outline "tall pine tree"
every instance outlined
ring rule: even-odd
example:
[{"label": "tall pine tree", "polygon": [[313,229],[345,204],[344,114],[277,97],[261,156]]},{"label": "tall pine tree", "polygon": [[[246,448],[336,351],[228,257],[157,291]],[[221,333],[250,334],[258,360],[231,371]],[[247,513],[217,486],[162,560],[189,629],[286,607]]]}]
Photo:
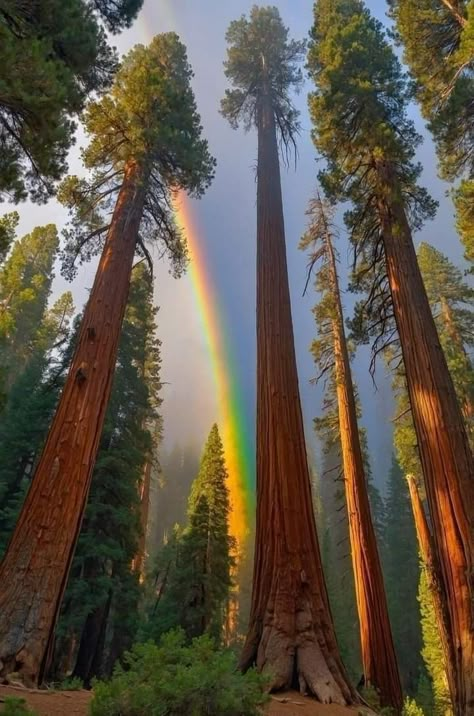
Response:
[{"label": "tall pine tree", "polygon": [[474,463],[456,392],[443,354],[417,262],[412,235],[434,212],[434,203],[417,182],[421,169],[413,160],[420,139],[407,115],[410,90],[397,59],[386,39],[382,25],[375,20],[359,0],[317,0],[308,66],[317,88],[310,100],[315,145],[329,163],[321,178],[327,192],[334,199],[350,201],[352,206],[345,216],[356,254],[359,287],[367,287],[368,298],[364,306],[372,319],[371,330],[384,342],[394,330],[393,317],[400,340],[409,396],[418,442],[435,542],[441,568],[445,603],[449,611],[451,633],[458,647],[455,667],[457,691],[455,703],[460,712],[474,713],[474,639],[472,611],[474,587],[471,565],[474,561]]},{"label": "tall pine tree", "polygon": [[403,696],[389,619],[381,566],[374,527],[372,521],[362,445],[358,425],[358,412],[350,364],[350,356],[346,339],[337,265],[338,256],[334,244],[334,233],[331,208],[319,195],[311,201],[309,210],[310,222],[308,230],[301,242],[301,249],[310,248],[310,271],[316,269],[315,287],[320,293],[320,300],[314,310],[319,338],[313,342],[312,351],[321,373],[330,385],[330,397],[334,402],[334,410],[338,424],[337,437],[341,447],[343,474],[349,523],[350,544],[357,600],[364,679],[366,684],[373,687],[379,692],[382,705],[401,711]]},{"label": "tall pine tree", "polygon": [[[141,535],[140,504],[140,486],[144,477],[144,466],[155,458],[155,434],[152,427],[158,419],[160,347],[155,334],[155,310],[153,306],[153,285],[147,268],[142,262],[133,271],[129,295],[120,342],[112,393],[106,417],[86,511],[73,562],[60,621],[55,661],[64,663],[64,651],[70,653],[74,662],[73,673],[88,686],[94,676],[104,675],[108,668],[104,653],[113,645],[116,650],[113,658],[118,658],[123,650],[130,647],[134,638],[138,620],[139,574],[134,572],[132,563],[137,551]],[[71,650],[71,642],[77,646]]]},{"label": "tall pine tree", "polygon": [[110,93],[89,105],[83,120],[91,141],[82,156],[91,173],[90,181],[71,177],[63,189],[62,199],[76,211],[69,246],[73,256],[103,248],[95,279],[84,314],[72,363],[34,478],[9,547],[0,568],[0,580],[9,587],[0,594],[0,675],[19,671],[27,683],[38,683],[43,677],[46,659],[80,527],[109,400],[121,327],[125,310],[134,256],[139,250],[148,255],[144,240],[162,241],[175,267],[182,267],[185,254],[184,241],[174,222],[170,203],[173,191],[182,189],[199,197],[212,179],[214,163],[204,139],[191,85],[192,71],[187,60],[185,48],[174,33],[158,35],[147,48],[139,45],[126,56]]},{"label": "tall pine tree", "polygon": [[254,665],[271,673],[272,689],[289,688],[298,679],[302,693],[308,691],[324,702],[350,703],[356,696],[349,684],[338,652],[323,575],[312,504],[311,490],[299,393],[287,269],[278,141],[284,152],[293,147],[298,129],[298,116],[291,99],[291,90],[301,87],[302,75],[299,65],[304,51],[304,43],[291,40],[276,7],[253,7],[249,16],[232,22],[227,32],[228,50],[225,72],[232,85],[222,102],[222,112],[234,128],[243,122],[245,129],[256,128],[258,136],[257,193],[257,511],[253,589],[249,630],[241,661],[243,669]]},{"label": "tall pine tree", "polygon": [[223,447],[217,425],[213,425],[204,448],[198,474],[192,485],[188,505],[188,524],[177,540],[165,547],[159,561],[162,569],[167,560],[171,559],[162,596],[153,614],[151,629],[156,639],[163,630],[176,626],[182,627],[190,639],[208,632],[217,639],[222,639],[228,601],[231,585],[231,570],[233,563],[234,540],[229,534],[229,522],[230,504]]},{"label": "tall pine tree", "polygon": [[110,82],[118,64],[114,52],[109,46],[102,23],[113,32],[129,25],[141,6],[143,0],[44,0],[24,3],[17,0],[2,0],[0,7],[0,44],[2,48],[2,85],[0,93],[0,198],[19,201],[29,196],[34,200],[43,200],[53,193],[55,183],[66,170],[66,154],[74,139],[75,124],[72,118],[82,110],[85,99],[90,93],[103,90]]}]

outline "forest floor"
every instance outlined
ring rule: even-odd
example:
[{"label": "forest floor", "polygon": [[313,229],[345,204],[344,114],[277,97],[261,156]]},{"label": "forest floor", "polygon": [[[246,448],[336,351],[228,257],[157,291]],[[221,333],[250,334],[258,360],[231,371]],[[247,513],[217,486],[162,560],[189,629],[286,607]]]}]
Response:
[{"label": "forest floor", "polygon": [[[90,691],[69,691],[65,692],[48,690],[31,690],[23,688],[6,686],[0,686],[0,706],[7,696],[25,699],[28,705],[32,709],[40,716],[87,716],[89,703],[92,695]],[[273,696],[265,712],[265,716],[356,716],[365,712],[359,708],[351,709],[335,705],[322,705],[309,698],[301,697],[297,692]]]}]

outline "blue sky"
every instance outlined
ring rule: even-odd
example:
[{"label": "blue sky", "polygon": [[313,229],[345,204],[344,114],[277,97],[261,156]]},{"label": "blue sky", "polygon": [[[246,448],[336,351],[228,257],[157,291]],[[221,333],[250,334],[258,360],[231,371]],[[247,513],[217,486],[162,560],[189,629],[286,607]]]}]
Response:
[{"label": "blue sky", "polygon": [[[140,18],[133,28],[114,40],[122,53],[138,42],[146,43],[157,32],[176,30],[188,48],[188,54],[195,71],[194,86],[205,133],[218,163],[215,182],[205,197],[195,207],[201,229],[201,238],[219,301],[219,308],[230,336],[247,411],[249,432],[253,432],[255,382],[255,186],[256,135],[232,130],[218,112],[219,102],[226,86],[222,65],[225,54],[225,30],[231,20],[248,11],[253,3],[242,0],[146,0]],[[156,299],[159,306],[160,337],[163,342],[163,380],[169,384],[163,389],[166,445],[178,439],[203,441],[216,414],[216,404],[209,362],[194,304],[194,298],[188,279],[177,282],[169,277],[165,266],[158,266],[156,274]],[[305,212],[308,200],[315,188],[318,165],[310,137],[310,123],[306,107],[307,86],[295,101],[301,112],[302,129],[299,144],[299,161],[296,169],[283,170],[283,187],[289,271],[301,392],[309,442],[314,443],[310,422],[320,409],[320,391],[309,384],[315,370],[308,349],[314,334],[311,308],[316,299],[312,292],[303,298],[306,258],[296,247],[305,227]],[[368,372],[367,352],[357,356],[354,368],[362,400],[376,482],[383,485],[390,461],[390,416],[392,408],[380,374],[381,390],[375,394]],[[424,167],[423,182],[441,203],[438,217],[416,239],[426,239],[461,263],[462,252],[454,232],[451,202],[444,196],[446,188],[436,177],[436,162],[432,145],[428,137],[419,155]],[[276,4],[293,37],[306,37],[312,21],[312,4],[306,0],[276,0]],[[20,206],[23,232],[38,224],[55,221],[61,229],[66,216],[54,201],[45,207]],[[81,271],[72,288],[78,304],[84,301],[93,278],[94,266],[90,265]],[[379,0],[366,3],[379,19],[385,20],[385,3]],[[343,237],[339,246],[342,274],[347,263],[347,245]],[[77,147],[71,156],[71,170],[80,171]],[[417,111],[413,107],[413,116],[420,132],[427,134]],[[68,287],[59,277],[55,284],[55,295]],[[78,146],[85,142],[79,133]]]}]

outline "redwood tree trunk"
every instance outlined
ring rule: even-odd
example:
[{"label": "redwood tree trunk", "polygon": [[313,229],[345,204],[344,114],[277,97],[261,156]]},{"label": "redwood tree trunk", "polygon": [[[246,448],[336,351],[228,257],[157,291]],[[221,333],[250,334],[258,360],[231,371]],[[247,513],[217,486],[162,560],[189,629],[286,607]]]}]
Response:
[{"label": "redwood tree trunk", "polygon": [[333,329],[336,381],[340,435],[349,526],[350,543],[360,629],[361,649],[365,683],[374,686],[380,695],[381,705],[391,707],[399,713],[403,705],[403,695],[391,629],[382,572],[371,513],[357,418],[357,413],[348,352],[344,328],[344,323],[335,258],[330,237],[325,239],[329,263],[331,287],[335,304]]},{"label": "redwood tree trunk", "polygon": [[0,567],[0,677],[18,671],[26,683],[33,685],[41,681],[49,642],[52,637],[84,511],[113,379],[117,350],[126,303],[138,231],[144,205],[145,187],[138,166],[131,161],[127,167],[91,293],[84,314],[77,346],[56,413],[41,457],[5,557]]},{"label": "redwood tree trunk", "polygon": [[299,685],[302,691],[310,691],[322,702],[350,703],[357,698],[348,681],[338,652],[322,568],[313,510],[297,375],[286,260],[285,238],[277,141],[271,98],[267,95],[260,102],[258,121],[257,263],[257,505],[254,577],[249,630],[241,661],[244,670],[253,664],[272,675],[271,687],[275,690]]},{"label": "redwood tree trunk", "polygon": [[454,670],[455,658],[455,651],[449,627],[449,617],[446,610],[446,600],[442,594],[439,565],[433,548],[432,537],[414,476],[407,477],[421,557],[427,572],[429,590],[432,596],[436,620],[438,627],[443,651],[445,671],[453,704],[456,698],[456,682]]},{"label": "redwood tree trunk", "polygon": [[75,666],[72,676],[80,679],[86,688],[90,688],[92,679],[101,676],[101,668],[105,643],[105,637],[112,596],[112,590],[109,590],[109,594],[105,603],[95,609],[87,616],[81,638]]},{"label": "redwood tree trunk", "polygon": [[440,343],[419,268],[409,226],[393,169],[387,161],[375,160],[380,181],[378,207],[382,228],[387,272],[406,373],[406,379],[425,483],[433,531],[434,546],[439,565],[450,630],[455,649],[456,697],[453,704],[456,714],[474,715],[474,587],[473,583],[474,553],[474,472],[473,459],[461,411],[457,401],[454,387]]}]

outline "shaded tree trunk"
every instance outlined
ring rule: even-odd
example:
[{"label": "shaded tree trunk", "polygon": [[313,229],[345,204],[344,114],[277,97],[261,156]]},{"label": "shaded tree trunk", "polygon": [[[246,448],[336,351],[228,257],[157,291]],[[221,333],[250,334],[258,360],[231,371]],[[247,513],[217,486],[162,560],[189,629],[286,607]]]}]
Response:
[{"label": "shaded tree trunk", "polygon": [[419,268],[410,229],[393,167],[383,160],[374,159],[379,178],[377,205],[382,229],[387,272],[406,373],[407,385],[426,489],[436,555],[439,561],[443,596],[449,620],[449,628],[455,648],[456,697],[453,704],[456,714],[474,715],[474,601],[473,569],[474,565],[474,472],[473,459],[461,411],[457,401],[454,387],[441,346]]},{"label": "shaded tree trunk", "polygon": [[454,646],[449,628],[449,616],[446,610],[446,599],[442,594],[442,586],[440,575],[439,565],[434,551],[432,537],[415,479],[412,475],[407,477],[421,557],[427,571],[428,585],[432,598],[443,651],[445,669],[451,698],[454,704],[456,693],[456,681],[454,667],[456,658]]},{"label": "shaded tree trunk", "polygon": [[338,652],[323,573],[314,517],[298,384],[286,259],[285,237],[277,140],[271,97],[267,94],[260,101],[258,113],[257,267],[257,518],[253,588],[249,630],[241,661],[242,669],[254,664],[272,675],[271,687],[275,690],[299,685],[302,692],[310,691],[322,702],[350,703],[358,698],[349,684]]},{"label": "shaded tree trunk", "polygon": [[334,301],[334,317],[332,323],[334,347],[337,400],[346,497],[353,570],[360,629],[361,649],[365,683],[374,686],[380,695],[381,705],[392,707],[399,713],[403,705],[403,695],[390,623],[381,566],[371,513],[357,418],[357,412],[349,358],[344,328],[344,320],[341,302],[335,257],[330,236],[325,237],[326,250],[329,266],[331,290]]},{"label": "shaded tree trunk", "polygon": [[41,682],[49,643],[52,637],[82,520],[112,384],[119,338],[128,295],[128,290],[136,243],[145,197],[145,186],[139,167],[131,161],[127,167],[89,300],[86,307],[73,360],[51,428],[15,530],[0,569],[0,677],[18,671],[26,684],[33,685]]},{"label": "shaded tree trunk", "polygon": [[95,609],[87,617],[81,636],[80,644],[73,675],[81,680],[86,688],[90,688],[92,679],[101,676],[101,668],[105,643],[105,637],[112,596],[111,589],[105,603]]}]

